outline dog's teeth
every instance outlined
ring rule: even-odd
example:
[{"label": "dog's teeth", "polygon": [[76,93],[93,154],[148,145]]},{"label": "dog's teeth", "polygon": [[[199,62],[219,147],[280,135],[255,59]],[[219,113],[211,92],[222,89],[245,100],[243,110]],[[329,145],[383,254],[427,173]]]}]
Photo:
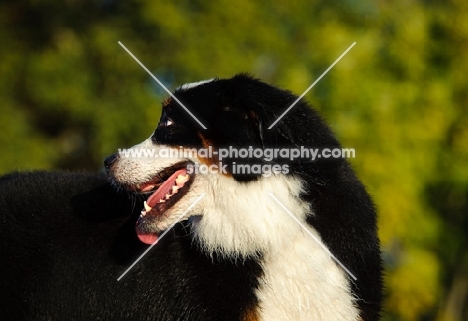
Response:
[{"label": "dog's teeth", "polygon": [[182,175],[178,175],[178,177],[176,179],[175,183],[178,185],[182,183],[183,181]]},{"label": "dog's teeth", "polygon": [[145,200],[144,202],[144,207],[146,211],[147,212],[151,211],[152,207],[149,206]]},{"label": "dog's teeth", "polygon": [[160,203],[164,203],[165,201],[166,200],[162,199],[158,202]]},{"label": "dog's teeth", "polygon": [[165,198],[166,200],[170,198],[172,196],[170,194],[166,194]]},{"label": "dog's teeth", "polygon": [[190,177],[190,175],[188,174],[184,175],[180,175],[177,177],[175,182],[177,186],[179,186],[184,183],[188,181]]},{"label": "dog's teeth", "polygon": [[141,189],[141,184],[137,184],[135,185],[137,189]]},{"label": "dog's teeth", "polygon": [[178,192],[179,187],[177,186],[172,186],[172,194],[174,194]]}]

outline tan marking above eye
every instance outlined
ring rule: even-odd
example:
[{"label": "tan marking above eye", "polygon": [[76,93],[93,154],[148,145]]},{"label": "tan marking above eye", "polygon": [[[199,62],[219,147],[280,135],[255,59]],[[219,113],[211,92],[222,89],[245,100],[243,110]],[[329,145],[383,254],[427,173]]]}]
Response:
[{"label": "tan marking above eye", "polygon": [[162,102],[162,106],[165,107],[169,105],[172,101],[172,98],[170,97],[166,99]]}]

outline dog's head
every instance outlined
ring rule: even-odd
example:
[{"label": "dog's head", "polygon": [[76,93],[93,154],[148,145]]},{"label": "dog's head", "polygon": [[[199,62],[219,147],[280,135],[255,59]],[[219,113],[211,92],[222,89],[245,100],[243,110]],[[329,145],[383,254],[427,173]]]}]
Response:
[{"label": "dog's head", "polygon": [[[160,234],[178,221],[190,219],[194,233],[209,250],[233,251],[242,254],[249,254],[264,249],[274,237],[266,235],[275,231],[280,223],[285,228],[283,219],[275,216],[278,212],[278,205],[272,203],[267,192],[273,192],[291,208],[297,209],[296,213],[302,220],[310,211],[308,205],[300,201],[300,194],[304,192],[304,182],[313,178],[300,176],[305,172],[300,169],[311,162],[303,160],[293,160],[274,153],[272,149],[289,148],[313,144],[316,148],[338,146],[331,133],[314,111],[301,101],[272,129],[268,129],[283,112],[296,101],[297,97],[288,92],[266,84],[245,75],[238,75],[230,79],[215,79],[182,86],[177,89],[172,97],[163,102],[162,114],[158,126],[150,138],[135,146],[108,157],[104,164],[114,184],[147,197],[141,214],[136,224],[136,230],[140,240],[146,243],[154,243]],[[297,224],[292,224],[289,228],[298,229]],[[270,154],[260,153],[268,149]],[[321,166],[319,162],[312,166]]]}]

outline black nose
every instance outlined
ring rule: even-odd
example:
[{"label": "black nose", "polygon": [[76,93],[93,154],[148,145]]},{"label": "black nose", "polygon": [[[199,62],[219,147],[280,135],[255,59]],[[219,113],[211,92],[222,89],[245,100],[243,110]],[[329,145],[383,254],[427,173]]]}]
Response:
[{"label": "black nose", "polygon": [[118,154],[114,154],[105,158],[104,163],[105,168],[107,173],[109,173],[111,169],[113,164],[119,159],[119,155]]}]

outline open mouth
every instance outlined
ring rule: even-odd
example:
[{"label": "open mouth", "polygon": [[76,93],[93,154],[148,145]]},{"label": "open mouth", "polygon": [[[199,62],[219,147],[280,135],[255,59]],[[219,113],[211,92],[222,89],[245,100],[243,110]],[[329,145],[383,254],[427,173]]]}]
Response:
[{"label": "open mouth", "polygon": [[167,168],[155,175],[155,177],[146,182],[137,184],[130,186],[130,189],[142,194],[149,195],[146,201],[144,201],[144,207],[136,223],[136,232],[138,237],[143,243],[152,244],[158,239],[158,234],[154,232],[154,223],[161,221],[164,217],[164,213],[181,199],[189,190],[194,177],[194,174],[188,174],[188,167],[192,166],[190,162],[182,162]]}]

